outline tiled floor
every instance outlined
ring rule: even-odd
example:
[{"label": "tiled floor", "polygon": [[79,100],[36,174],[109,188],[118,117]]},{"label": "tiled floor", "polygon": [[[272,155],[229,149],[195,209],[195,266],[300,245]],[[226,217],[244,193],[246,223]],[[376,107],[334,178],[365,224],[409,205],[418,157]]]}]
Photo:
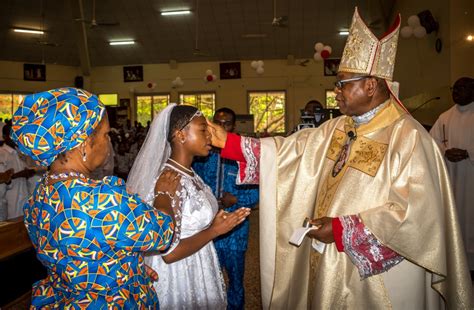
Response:
[{"label": "tiled floor", "polygon": [[254,310],[261,309],[260,275],[259,262],[259,237],[258,228],[259,214],[258,209],[253,211],[250,216],[250,229],[248,250],[246,256],[246,268],[244,277],[245,285],[245,309]]}]

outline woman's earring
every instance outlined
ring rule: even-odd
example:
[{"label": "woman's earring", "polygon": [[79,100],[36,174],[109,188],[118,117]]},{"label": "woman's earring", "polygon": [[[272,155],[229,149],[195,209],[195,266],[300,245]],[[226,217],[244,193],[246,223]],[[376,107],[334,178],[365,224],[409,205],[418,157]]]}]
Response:
[{"label": "woman's earring", "polygon": [[183,144],[185,143],[185,139],[183,139],[180,141],[182,145]]},{"label": "woman's earring", "polygon": [[84,152],[83,151],[82,158],[83,162],[86,162],[87,160],[87,154]]}]

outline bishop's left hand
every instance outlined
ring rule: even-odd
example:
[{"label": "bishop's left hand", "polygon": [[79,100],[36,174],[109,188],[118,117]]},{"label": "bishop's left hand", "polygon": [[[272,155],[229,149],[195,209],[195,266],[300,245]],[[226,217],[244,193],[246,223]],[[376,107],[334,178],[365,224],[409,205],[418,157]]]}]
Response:
[{"label": "bishop's left hand", "polygon": [[329,217],[321,217],[323,218],[314,219],[310,221],[311,224],[316,226],[319,228],[308,232],[307,236],[311,237],[309,238],[314,238],[324,243],[330,243],[334,242],[334,238],[333,234],[332,223],[333,218]]}]

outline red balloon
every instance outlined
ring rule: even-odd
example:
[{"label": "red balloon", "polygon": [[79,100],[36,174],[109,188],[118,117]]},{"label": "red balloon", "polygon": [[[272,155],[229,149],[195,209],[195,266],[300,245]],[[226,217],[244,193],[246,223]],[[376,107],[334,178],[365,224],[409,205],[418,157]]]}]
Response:
[{"label": "red balloon", "polygon": [[329,51],[327,50],[322,50],[321,53],[321,57],[324,59],[328,58],[330,55]]},{"label": "red balloon", "polygon": [[209,75],[206,77],[207,81],[211,82],[209,81],[213,81],[213,76],[212,75]]},{"label": "red balloon", "polygon": [[152,83],[148,83],[147,86],[148,88],[152,88],[153,87]]}]

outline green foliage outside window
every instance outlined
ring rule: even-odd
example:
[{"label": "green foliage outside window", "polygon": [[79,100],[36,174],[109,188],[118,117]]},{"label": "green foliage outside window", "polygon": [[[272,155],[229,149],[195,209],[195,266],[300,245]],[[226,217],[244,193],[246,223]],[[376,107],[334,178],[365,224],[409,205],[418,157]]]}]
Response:
[{"label": "green foliage outside window", "polygon": [[12,116],[26,95],[22,94],[0,94],[0,116],[3,120],[12,118]]},{"label": "green foliage outside window", "polygon": [[276,92],[250,92],[248,96],[250,114],[254,114],[254,124],[255,132],[280,133],[285,132],[285,112],[286,96],[285,92],[280,91]]},{"label": "green foliage outside window", "polygon": [[326,108],[330,108],[335,109],[333,108],[338,108],[338,106],[335,97],[336,97],[336,93],[332,90],[326,90]]},{"label": "green foliage outside window", "polygon": [[155,116],[163,109],[169,104],[169,95],[156,95],[152,96],[136,96],[137,108],[137,121],[146,127],[147,122],[152,120],[154,116]]},{"label": "green foliage outside window", "polygon": [[215,109],[215,93],[202,93],[200,94],[180,94],[180,104],[185,105],[190,105],[195,107],[199,109],[204,115],[208,119],[212,119]]}]

